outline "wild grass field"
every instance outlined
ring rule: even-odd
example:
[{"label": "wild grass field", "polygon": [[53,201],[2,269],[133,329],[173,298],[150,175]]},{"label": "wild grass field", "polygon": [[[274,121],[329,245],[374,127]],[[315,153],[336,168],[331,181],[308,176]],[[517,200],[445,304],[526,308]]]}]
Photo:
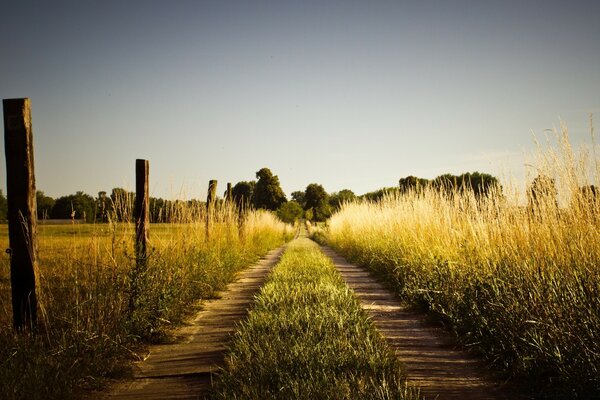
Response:
[{"label": "wild grass field", "polygon": [[[87,224],[53,226],[39,225],[39,287],[40,327],[37,335],[15,335],[12,329],[8,254],[1,257],[0,272],[0,399],[62,399],[80,396],[82,390],[102,387],[106,378],[122,376],[127,373],[127,361],[138,358],[137,352],[146,343],[168,339],[169,328],[179,323],[193,310],[197,300],[210,297],[232,279],[237,271],[253,262],[260,256],[291,238],[292,231],[269,213],[258,211],[247,212],[241,225],[237,213],[225,207],[217,211],[206,239],[206,227],[197,210],[180,210],[182,217],[178,224],[152,224],[150,230],[150,249],[147,269],[134,277],[134,225],[129,223]],[[4,224],[0,229],[0,246],[8,247],[7,228]],[[134,278],[140,294],[132,300],[130,287]]]},{"label": "wild grass field", "polygon": [[465,346],[483,355],[495,369],[502,371],[505,378],[517,378],[543,396],[573,398],[594,398],[600,395],[600,209],[598,160],[593,152],[572,150],[565,130],[554,147],[544,149],[537,158],[535,172],[549,177],[541,180],[549,184],[535,191],[497,191],[487,196],[476,196],[473,191],[435,190],[430,187],[417,188],[406,193],[388,196],[380,203],[361,201],[347,204],[331,218],[325,231],[326,241],[349,259],[368,267],[395,288],[398,293],[413,304],[432,313],[459,337]]}]

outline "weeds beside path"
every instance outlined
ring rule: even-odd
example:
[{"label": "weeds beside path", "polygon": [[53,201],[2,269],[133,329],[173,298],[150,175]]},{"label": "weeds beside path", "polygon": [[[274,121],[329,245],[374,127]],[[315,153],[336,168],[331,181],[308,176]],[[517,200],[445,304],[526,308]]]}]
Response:
[{"label": "weeds beside path", "polygon": [[427,316],[409,310],[394,293],[385,288],[365,270],[349,263],[329,247],[321,246],[322,251],[332,260],[346,282],[354,291],[376,327],[385,338],[405,368],[408,382],[420,388],[426,399],[488,400],[520,398],[507,394],[501,386],[485,373],[485,368],[480,361],[457,348],[449,334],[427,322]]},{"label": "weeds beside path", "polygon": [[151,346],[149,354],[143,362],[137,363],[133,379],[115,385],[110,392],[101,394],[99,398],[116,399],[198,399],[207,395],[211,387],[212,375],[223,365],[226,346],[231,334],[235,329],[236,323],[244,317],[255,293],[262,285],[271,268],[277,263],[284,247],[271,251],[255,265],[242,272],[236,282],[231,284],[220,294],[220,298],[208,301],[190,324],[178,330],[175,335],[180,338],[176,343]]}]

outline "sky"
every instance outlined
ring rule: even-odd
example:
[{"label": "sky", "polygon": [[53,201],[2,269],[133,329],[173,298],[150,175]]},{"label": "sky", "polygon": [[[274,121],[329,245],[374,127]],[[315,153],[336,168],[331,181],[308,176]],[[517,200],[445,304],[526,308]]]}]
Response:
[{"label": "sky", "polygon": [[[252,179],[263,166],[273,170],[287,195],[312,183],[321,183],[329,193],[348,188],[359,194],[397,184],[399,178],[410,175],[431,178],[441,174],[473,171],[523,176],[524,154],[534,148],[533,137],[559,127],[564,120],[574,144],[590,141],[589,113],[600,115],[600,1],[451,1],[149,1],[19,1],[3,2],[0,12],[0,95],[4,98],[27,97],[31,99],[37,189],[55,198],[81,190],[92,195],[118,187],[135,188],[135,158],[149,159],[151,196],[169,198],[205,197],[209,179],[218,179],[221,193],[226,183]],[[6,174],[5,164],[0,162],[0,177]],[[5,179],[0,179],[0,188],[6,193]]]}]

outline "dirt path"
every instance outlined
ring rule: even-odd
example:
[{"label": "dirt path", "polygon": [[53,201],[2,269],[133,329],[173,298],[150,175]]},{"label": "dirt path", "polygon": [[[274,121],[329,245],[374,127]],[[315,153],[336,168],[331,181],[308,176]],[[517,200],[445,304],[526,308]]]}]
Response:
[{"label": "dirt path", "polygon": [[231,335],[234,331],[236,323],[244,318],[255,294],[263,284],[270,270],[278,261],[283,252],[284,246],[270,252],[256,264],[241,273],[238,280],[228,286],[218,299],[206,301],[202,311],[198,313],[189,326],[184,326],[174,333],[179,339],[177,343],[151,346],[149,355],[144,361],[136,363],[133,379],[118,383],[106,393],[101,393],[99,397],[105,399],[203,399],[211,387],[212,374],[224,365],[225,350]]},{"label": "dirt path", "polygon": [[434,327],[426,321],[426,316],[411,311],[401,303],[397,296],[377,282],[366,270],[349,263],[330,248],[322,246],[322,251],[331,258],[347,283],[355,292],[363,307],[369,314],[377,328],[386,339],[400,360],[404,365],[408,380],[411,384],[420,387],[426,399],[450,400],[455,399],[465,400],[512,399],[517,397],[505,393],[505,389],[485,375],[485,367],[476,359],[456,347],[450,335],[439,328]]}]

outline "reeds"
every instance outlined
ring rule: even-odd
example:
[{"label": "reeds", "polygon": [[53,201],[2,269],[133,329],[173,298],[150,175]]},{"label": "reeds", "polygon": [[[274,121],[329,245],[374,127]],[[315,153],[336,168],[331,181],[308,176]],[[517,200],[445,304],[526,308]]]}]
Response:
[{"label": "reeds", "polygon": [[437,315],[470,348],[477,350],[506,375],[525,379],[543,393],[586,396],[600,394],[600,217],[597,164],[586,151],[574,152],[571,148],[564,125],[556,146],[540,151],[534,172],[555,182],[557,194],[550,188],[518,191],[512,187],[480,198],[470,191],[443,192],[430,188],[387,197],[380,203],[358,202],[347,204],[331,218],[326,236],[329,243],[350,259],[369,267],[394,286],[400,295]]}]

